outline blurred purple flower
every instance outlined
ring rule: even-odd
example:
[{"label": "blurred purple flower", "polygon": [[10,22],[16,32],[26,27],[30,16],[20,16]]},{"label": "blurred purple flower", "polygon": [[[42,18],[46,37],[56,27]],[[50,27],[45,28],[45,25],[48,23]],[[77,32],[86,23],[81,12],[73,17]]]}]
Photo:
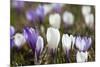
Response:
[{"label": "blurred purple flower", "polygon": [[42,5],[40,5],[35,9],[37,10],[32,10],[32,9],[27,11],[26,14],[27,21],[28,20],[33,22],[37,22],[38,19],[40,23],[43,23],[45,15],[44,17],[44,9]]},{"label": "blurred purple flower", "polygon": [[20,9],[24,7],[24,1],[18,0],[13,0],[12,3],[12,7],[18,9]]},{"label": "blurred purple flower", "polygon": [[33,53],[35,52],[36,44],[38,37],[39,33],[38,35],[38,31],[33,28],[25,27],[23,31],[23,33],[26,39],[29,44],[29,45],[32,49]]},{"label": "blurred purple flower", "polygon": [[54,12],[61,13],[62,7],[64,5],[57,3],[53,4],[52,3],[53,10]]},{"label": "blurred purple flower", "polygon": [[90,48],[92,41],[91,37],[82,37],[78,36],[77,38],[76,36],[75,45],[76,43],[76,48],[77,48],[81,51],[86,51]]},{"label": "blurred purple flower", "polygon": [[40,23],[42,23],[44,19],[44,10],[43,5],[39,5],[36,10],[36,13],[40,21]]},{"label": "blurred purple flower", "polygon": [[10,26],[10,47],[12,48],[14,45],[14,41],[13,37],[15,33],[15,28],[12,26]]},{"label": "blurred purple flower", "polygon": [[26,12],[26,16],[27,20],[32,22],[36,22],[37,18],[37,14],[36,14],[35,10],[31,10],[33,9],[29,10]]}]

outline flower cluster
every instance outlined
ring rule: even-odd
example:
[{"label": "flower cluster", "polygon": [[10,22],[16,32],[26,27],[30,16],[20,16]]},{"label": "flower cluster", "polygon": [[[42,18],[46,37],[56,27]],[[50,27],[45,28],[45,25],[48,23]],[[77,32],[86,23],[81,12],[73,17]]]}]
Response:
[{"label": "flower cluster", "polygon": [[[21,48],[26,42],[28,45],[32,50],[34,57],[36,60],[36,64],[39,64],[39,60],[42,53],[45,47],[45,43],[47,45],[48,49],[50,52],[52,56],[54,56],[56,53],[56,51],[59,45],[61,45],[63,49],[63,51],[66,57],[66,60],[70,61],[69,59],[70,55],[70,51],[71,49],[75,49],[76,51],[76,62],[86,62],[88,59],[89,52],[88,51],[92,44],[93,39],[92,38],[91,36],[81,36],[81,33],[80,35],[76,35],[70,34],[66,32],[66,33],[60,31],[61,29],[61,24],[65,24],[64,25],[66,28],[72,26],[73,26],[73,25],[75,21],[75,17],[77,17],[71,12],[66,10],[62,13],[61,14],[62,10],[62,9],[64,5],[65,4],[61,4],[55,3],[57,4],[39,4],[36,8],[27,10],[25,11],[25,15],[27,22],[30,22],[28,23],[34,26],[31,26],[25,25],[24,28],[23,28],[21,33],[15,31],[17,30],[13,27],[15,26],[10,26],[10,41],[11,49],[13,49],[13,47]],[[94,19],[94,15],[91,13],[90,14],[91,8],[88,6],[83,6],[82,9],[82,14],[84,18],[86,25],[90,28],[94,27],[93,26]],[[48,22],[44,22],[45,18],[46,17],[48,18]],[[47,24],[47,23],[49,24],[45,29],[44,23]],[[16,4],[15,3],[14,8],[15,6],[17,7],[20,5]],[[22,5],[19,7],[22,8],[21,6],[24,6],[23,2]],[[56,57],[53,57],[53,60],[55,60]],[[55,62],[56,61],[52,62],[55,63]],[[54,13],[51,12],[53,11]],[[41,33],[42,31],[42,35]]]}]

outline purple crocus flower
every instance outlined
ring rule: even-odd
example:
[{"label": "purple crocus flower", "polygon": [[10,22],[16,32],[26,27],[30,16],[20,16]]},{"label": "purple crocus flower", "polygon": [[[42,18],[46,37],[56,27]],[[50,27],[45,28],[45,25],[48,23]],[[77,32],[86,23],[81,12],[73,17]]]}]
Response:
[{"label": "purple crocus flower", "polygon": [[15,33],[15,28],[12,26],[10,26],[10,47],[12,48],[14,46],[14,42],[13,37]]},{"label": "purple crocus flower", "polygon": [[81,51],[86,51],[90,48],[92,41],[91,37],[82,37],[78,36],[77,38],[76,36],[75,45],[76,43],[76,48],[77,48]]},{"label": "purple crocus flower", "polygon": [[44,19],[44,10],[43,5],[39,5],[36,10],[36,13],[39,19],[40,23],[42,23]]},{"label": "purple crocus flower", "polygon": [[26,27],[25,27],[23,31],[23,33],[26,39],[29,44],[29,45],[32,49],[33,53],[35,53],[36,44],[39,33],[38,35],[38,31],[31,27],[32,28]]},{"label": "purple crocus flower", "polygon": [[26,16],[27,20],[32,22],[36,22],[37,18],[37,14],[36,14],[35,10],[31,9],[32,10],[28,10],[26,13]]},{"label": "purple crocus flower", "polygon": [[63,5],[59,3],[55,3],[57,4],[52,4],[53,8],[53,11],[59,13],[61,13],[62,7]]},{"label": "purple crocus flower", "polygon": [[45,15],[44,17],[44,9],[42,5],[40,5],[35,9],[37,10],[30,9],[32,10],[29,10],[26,12],[26,16],[27,20],[34,22],[37,22],[38,19],[40,23],[43,23]]}]

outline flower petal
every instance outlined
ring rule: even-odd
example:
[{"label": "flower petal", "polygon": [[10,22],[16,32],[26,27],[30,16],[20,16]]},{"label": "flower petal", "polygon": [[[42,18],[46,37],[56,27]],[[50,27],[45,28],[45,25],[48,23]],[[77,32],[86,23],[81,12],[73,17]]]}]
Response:
[{"label": "flower petal", "polygon": [[79,62],[86,62],[88,58],[88,52],[87,51],[85,52],[80,52],[78,51],[76,55],[76,61]]},{"label": "flower petal", "polygon": [[51,14],[49,17],[49,24],[53,27],[59,29],[60,27],[61,19],[60,14],[56,13],[55,14]]},{"label": "flower petal", "polygon": [[14,42],[17,47],[21,47],[26,41],[23,34],[19,33],[16,33],[14,37]]},{"label": "flower petal", "polygon": [[74,22],[74,16],[71,12],[65,11],[63,14],[63,22],[67,25],[72,25]]},{"label": "flower petal", "polygon": [[46,34],[48,45],[48,47],[54,50],[56,47],[57,49],[60,39],[60,34],[59,30],[52,27],[49,27],[47,30],[47,34]]}]

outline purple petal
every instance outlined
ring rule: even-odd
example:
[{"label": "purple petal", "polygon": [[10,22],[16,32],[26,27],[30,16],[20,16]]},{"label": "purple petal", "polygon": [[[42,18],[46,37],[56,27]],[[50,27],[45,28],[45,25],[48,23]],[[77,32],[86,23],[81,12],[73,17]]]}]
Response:
[{"label": "purple petal", "polygon": [[81,51],[87,51],[91,45],[92,41],[93,40],[89,37],[90,38],[86,37],[76,37],[75,43],[77,48]]},{"label": "purple petal", "polygon": [[44,18],[44,9],[42,5],[39,5],[36,10],[36,13],[41,23],[43,22]]},{"label": "purple petal", "polygon": [[90,37],[86,39],[86,46],[85,50],[88,50],[90,48],[92,41],[92,39]]},{"label": "purple petal", "polygon": [[10,48],[13,48],[14,46],[14,40],[12,39],[10,39]]},{"label": "purple petal", "polygon": [[25,27],[24,29],[24,33],[27,37],[26,38],[29,44],[33,51],[34,52],[36,47],[36,43],[38,35],[38,32],[33,28]]},{"label": "purple petal", "polygon": [[10,37],[11,37],[15,34],[15,30],[13,26],[10,26]]},{"label": "purple petal", "polygon": [[61,13],[61,8],[62,10],[61,5],[61,4],[56,3],[55,5],[54,3],[53,9],[55,12],[60,13]]},{"label": "purple petal", "polygon": [[36,22],[37,16],[36,12],[33,10],[28,10],[26,13],[26,17],[28,21]]}]

